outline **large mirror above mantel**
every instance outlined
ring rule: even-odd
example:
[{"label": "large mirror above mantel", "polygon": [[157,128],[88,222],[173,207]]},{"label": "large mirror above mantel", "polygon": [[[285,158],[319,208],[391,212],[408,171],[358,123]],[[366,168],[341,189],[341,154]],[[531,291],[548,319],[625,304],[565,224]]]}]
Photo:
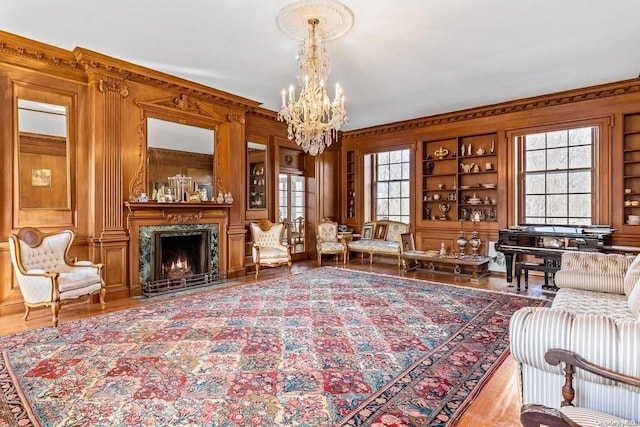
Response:
[{"label": "large mirror above mantel", "polygon": [[186,201],[185,192],[197,192],[201,201],[211,201],[214,195],[214,160],[215,134],[214,130],[148,117],[147,122],[147,154],[148,196],[152,201],[167,202]]},{"label": "large mirror above mantel", "polygon": [[193,201],[194,192],[198,201],[211,201],[215,199],[216,187],[216,139],[217,127],[223,120],[203,103],[184,95],[178,97],[136,102],[141,109],[142,121],[140,128],[141,138],[141,161],[138,172],[130,184],[130,201],[150,201],[170,203],[174,202]]}]

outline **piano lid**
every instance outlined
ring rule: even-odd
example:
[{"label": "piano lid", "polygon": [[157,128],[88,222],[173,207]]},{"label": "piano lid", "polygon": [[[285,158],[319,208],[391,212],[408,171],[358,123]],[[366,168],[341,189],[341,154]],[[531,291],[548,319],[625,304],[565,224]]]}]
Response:
[{"label": "piano lid", "polygon": [[610,234],[616,231],[608,225],[573,226],[563,225],[534,224],[526,225],[527,224],[520,226],[513,226],[509,227],[508,231],[515,232],[539,233],[563,235],[588,234]]}]

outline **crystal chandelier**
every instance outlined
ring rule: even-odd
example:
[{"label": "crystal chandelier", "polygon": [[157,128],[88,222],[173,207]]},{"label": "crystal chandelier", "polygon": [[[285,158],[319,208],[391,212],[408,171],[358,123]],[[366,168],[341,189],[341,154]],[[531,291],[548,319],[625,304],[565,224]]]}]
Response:
[{"label": "crystal chandelier", "polygon": [[321,153],[331,144],[341,125],[346,124],[348,120],[344,106],[344,98],[340,85],[336,83],[334,101],[330,100],[325,87],[329,72],[329,62],[323,39],[315,30],[320,20],[313,18],[308,20],[310,27],[308,38],[301,43],[298,59],[298,79],[300,87],[300,97],[295,99],[295,90],[293,85],[289,86],[288,96],[286,91],[282,90],[282,106],[277,119],[288,123],[288,138],[295,141],[306,152],[314,156]]}]

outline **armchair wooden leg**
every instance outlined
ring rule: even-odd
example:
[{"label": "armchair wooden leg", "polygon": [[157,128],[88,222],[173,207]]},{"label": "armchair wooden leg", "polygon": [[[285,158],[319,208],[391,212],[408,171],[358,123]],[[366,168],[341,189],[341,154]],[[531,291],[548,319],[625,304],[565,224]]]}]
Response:
[{"label": "armchair wooden leg", "polygon": [[288,263],[288,271],[290,275],[291,273],[292,263],[290,260]]},{"label": "armchair wooden leg", "polygon": [[255,269],[256,269],[255,273],[255,277],[256,279],[258,278],[259,270],[260,266],[259,268],[259,264],[255,264]]},{"label": "armchair wooden leg", "polygon": [[321,266],[321,256],[322,256],[320,252],[318,252],[317,257],[317,262],[318,266]]},{"label": "armchair wooden leg", "polygon": [[106,305],[105,302],[106,290],[104,287],[100,289],[100,298],[101,308],[104,309],[105,309]]},{"label": "armchair wooden leg", "polygon": [[52,315],[53,317],[52,322],[54,327],[58,327],[58,315],[60,308],[60,301],[54,301],[51,303]]},{"label": "armchair wooden leg", "polygon": [[26,303],[25,306],[25,314],[23,318],[26,322],[28,316],[30,313],[30,305],[29,307]]}]

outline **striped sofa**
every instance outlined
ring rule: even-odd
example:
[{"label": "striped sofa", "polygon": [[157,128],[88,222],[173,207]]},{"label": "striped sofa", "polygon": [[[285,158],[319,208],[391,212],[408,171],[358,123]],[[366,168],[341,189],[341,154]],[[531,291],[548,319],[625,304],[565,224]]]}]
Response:
[{"label": "striped sofa", "polygon": [[[640,256],[636,257],[614,254],[570,252],[563,254],[560,271],[555,274],[555,282],[559,289],[550,307],[528,307],[518,310],[511,319],[510,328],[511,351],[520,368],[520,386],[523,404],[534,403],[557,408],[562,400],[561,390],[565,381],[561,366],[552,366],[546,363],[544,356],[548,349],[559,348],[573,351],[589,361],[609,369],[640,378]],[[575,406],[612,414],[628,420],[640,420],[640,389],[616,383],[578,370],[573,384],[576,391]]]}]

